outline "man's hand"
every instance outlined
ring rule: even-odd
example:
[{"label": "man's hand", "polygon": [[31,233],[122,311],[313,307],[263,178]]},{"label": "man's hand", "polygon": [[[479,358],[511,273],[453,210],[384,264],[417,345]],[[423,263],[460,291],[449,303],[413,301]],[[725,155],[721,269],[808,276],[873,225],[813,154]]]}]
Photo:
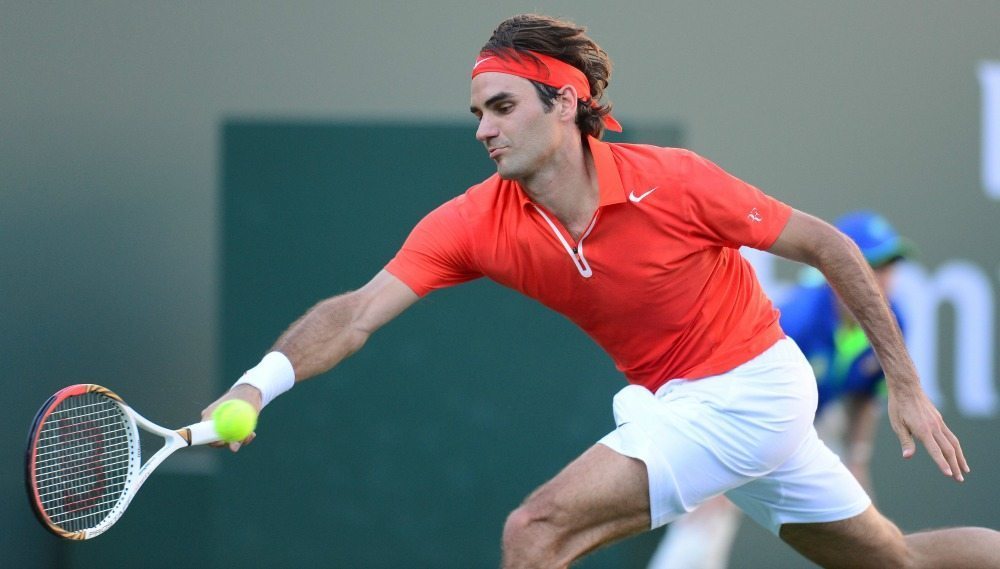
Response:
[{"label": "man's hand", "polygon": [[[261,392],[256,388],[247,384],[240,384],[232,388],[203,410],[201,414],[203,421],[211,419],[212,414],[215,408],[223,402],[232,399],[241,399],[249,403],[259,413],[261,409]],[[232,452],[237,452],[243,445],[248,444],[253,441],[256,436],[256,432],[252,432],[247,438],[242,441],[230,443],[227,445]],[[212,446],[221,447],[227,444],[223,442],[212,443]]]},{"label": "man's hand", "polygon": [[922,442],[930,455],[943,473],[959,482],[964,482],[963,472],[969,474],[970,470],[959,441],[944,422],[941,415],[920,388],[890,393],[889,404],[889,417],[891,425],[901,442],[903,459],[908,459],[915,455],[916,449],[915,438]]}]

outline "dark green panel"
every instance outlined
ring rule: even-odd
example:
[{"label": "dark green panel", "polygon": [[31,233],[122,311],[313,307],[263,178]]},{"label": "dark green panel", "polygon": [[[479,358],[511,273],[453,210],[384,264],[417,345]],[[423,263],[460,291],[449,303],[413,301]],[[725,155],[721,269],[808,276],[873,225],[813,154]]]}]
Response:
[{"label": "dark green panel", "polygon": [[[62,543],[61,560],[55,567],[118,569],[170,569],[219,567],[208,561],[212,554],[213,536],[214,497],[219,483],[216,478],[197,474],[182,474],[158,471],[153,473],[140,490],[122,518],[105,533],[94,539],[78,542]],[[210,452],[210,449],[180,450],[180,452]]]},{"label": "dark green panel", "polygon": [[[613,427],[610,397],[625,384],[607,357],[567,320],[491,282],[479,281],[432,294],[375,335],[361,352],[325,376],[301,385],[272,404],[261,417],[258,441],[224,464],[216,559],[246,568],[283,566],[472,568],[497,566],[503,520],[522,498]],[[361,286],[390,259],[415,223],[430,210],[495,171],[469,126],[253,122],[227,123],[223,138],[222,389],[256,361],[288,324],[319,299]],[[637,565],[634,546],[625,544],[601,553],[583,567]],[[642,141],[671,145],[679,143],[679,129],[663,127],[643,130]]]}]

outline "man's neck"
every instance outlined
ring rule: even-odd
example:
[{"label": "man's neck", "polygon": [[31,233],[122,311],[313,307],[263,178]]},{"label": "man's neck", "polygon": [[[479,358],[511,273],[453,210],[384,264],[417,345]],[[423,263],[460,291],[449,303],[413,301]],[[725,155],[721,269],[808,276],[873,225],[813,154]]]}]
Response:
[{"label": "man's neck", "polygon": [[598,206],[600,198],[596,170],[589,146],[581,139],[579,144],[569,145],[553,157],[546,166],[530,178],[520,181],[522,187],[530,199],[556,216],[574,239],[578,239],[589,225]]}]

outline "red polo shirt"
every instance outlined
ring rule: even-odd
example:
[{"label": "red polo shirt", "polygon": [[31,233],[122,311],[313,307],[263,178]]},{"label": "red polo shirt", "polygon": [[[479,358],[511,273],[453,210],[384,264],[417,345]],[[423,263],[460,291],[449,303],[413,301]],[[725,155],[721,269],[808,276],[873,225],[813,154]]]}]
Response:
[{"label": "red polo shirt", "polygon": [[792,209],[688,150],[641,145],[606,143],[589,139],[598,177],[600,202],[591,226],[575,243],[556,218],[529,199],[518,184],[495,175],[434,210],[419,222],[386,269],[422,297],[431,291],[485,276],[535,299],[576,323],[612,357],[629,381],[654,391],[671,378],[700,378],[725,372],[756,356],[784,336],[778,324],[778,314],[763,291],[750,265],[737,251],[741,245],[767,250],[786,225]]}]

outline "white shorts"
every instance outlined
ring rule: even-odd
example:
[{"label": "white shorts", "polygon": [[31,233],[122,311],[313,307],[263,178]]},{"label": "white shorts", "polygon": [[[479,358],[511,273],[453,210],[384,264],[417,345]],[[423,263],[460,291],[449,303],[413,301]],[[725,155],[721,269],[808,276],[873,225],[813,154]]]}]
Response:
[{"label": "white shorts", "polygon": [[759,524],[777,534],[782,524],[837,521],[861,514],[872,501],[837,456],[820,441],[813,426],[817,398],[816,381],[810,366],[794,341],[787,337],[753,359],[724,374],[693,380],[672,380],[653,394],[641,386],[629,385],[616,394],[613,405],[617,428],[599,441],[619,453],[645,462],[648,472],[652,529],[666,524],[722,492]]}]

